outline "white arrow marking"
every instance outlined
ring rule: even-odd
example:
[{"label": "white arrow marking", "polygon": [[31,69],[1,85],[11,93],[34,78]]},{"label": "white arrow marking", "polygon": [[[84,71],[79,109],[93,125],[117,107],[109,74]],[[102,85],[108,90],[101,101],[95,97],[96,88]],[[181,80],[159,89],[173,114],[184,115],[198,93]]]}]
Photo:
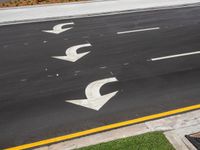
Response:
[{"label": "white arrow marking", "polygon": [[84,47],[88,47],[93,46],[89,43],[85,44],[84,44],[73,46],[67,49],[65,53],[66,53],[66,56],[52,56],[52,58],[60,59],[63,60],[67,61],[76,62],[77,60],[90,53],[90,51],[82,53],[77,53],[77,50]]},{"label": "white arrow marking", "polygon": [[166,56],[154,58],[149,59],[152,61],[155,61],[167,59],[179,57],[182,57],[192,55],[200,54],[200,51],[194,51],[196,52],[191,52],[179,54]]},{"label": "white arrow marking", "polygon": [[85,92],[87,99],[73,100],[66,100],[66,102],[72,103],[78,105],[92,109],[97,111],[105,104],[114,96],[116,95],[118,91],[113,92],[105,95],[101,95],[100,92],[100,88],[104,85],[111,82],[115,82],[118,81],[114,76],[113,78],[109,78],[95,81],[91,83],[86,87]]},{"label": "white arrow marking", "polygon": [[70,23],[64,23],[56,25],[53,27],[53,30],[43,30],[43,32],[51,33],[55,34],[59,34],[68,30],[72,29],[74,27],[64,28],[64,29],[61,27],[68,25],[74,25],[74,23],[72,22],[68,22]]}]

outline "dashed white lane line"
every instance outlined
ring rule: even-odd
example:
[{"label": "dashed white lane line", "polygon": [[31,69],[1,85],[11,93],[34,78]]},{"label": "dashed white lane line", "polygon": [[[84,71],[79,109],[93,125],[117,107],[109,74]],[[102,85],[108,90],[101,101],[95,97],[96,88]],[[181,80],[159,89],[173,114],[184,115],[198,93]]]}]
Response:
[{"label": "dashed white lane line", "polygon": [[142,29],[132,30],[127,31],[117,32],[117,34],[123,34],[132,33],[141,32],[154,30],[158,30],[161,28],[159,27],[155,27],[151,28],[146,28]]},{"label": "dashed white lane line", "polygon": [[187,56],[192,55],[200,54],[200,51],[195,51],[196,52],[181,53],[183,54],[170,55],[162,57],[152,58],[149,60],[153,61],[157,61],[161,60],[174,58]]}]

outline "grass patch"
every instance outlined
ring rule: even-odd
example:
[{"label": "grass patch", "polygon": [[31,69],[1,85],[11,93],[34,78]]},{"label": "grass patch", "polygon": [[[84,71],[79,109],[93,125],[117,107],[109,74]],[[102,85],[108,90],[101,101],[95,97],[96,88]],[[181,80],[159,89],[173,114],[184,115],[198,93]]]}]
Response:
[{"label": "grass patch", "polygon": [[126,138],[113,141],[96,145],[83,148],[79,149],[80,150],[175,150],[173,147],[166,138],[162,132],[151,132],[149,133],[148,133],[136,136]]},{"label": "grass patch", "polygon": [[10,7],[25,6],[30,5],[45,4],[58,3],[62,3],[73,2],[84,1],[82,0],[11,0],[4,2],[0,2],[0,7]]}]

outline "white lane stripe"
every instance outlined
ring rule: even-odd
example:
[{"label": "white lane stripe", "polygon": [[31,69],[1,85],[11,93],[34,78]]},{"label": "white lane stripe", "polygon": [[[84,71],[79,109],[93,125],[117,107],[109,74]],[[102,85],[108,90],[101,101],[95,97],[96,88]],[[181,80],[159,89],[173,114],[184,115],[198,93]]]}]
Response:
[{"label": "white lane stripe", "polygon": [[117,32],[117,34],[125,34],[130,33],[141,32],[154,30],[158,30],[161,28],[159,27],[152,27],[154,28],[150,28],[140,29],[127,31]]},{"label": "white lane stripe", "polygon": [[200,54],[200,51],[195,51],[197,52],[192,52],[179,54],[166,56],[162,57],[152,58],[149,60],[154,61],[155,61],[167,59],[179,57],[187,56],[191,55]]}]

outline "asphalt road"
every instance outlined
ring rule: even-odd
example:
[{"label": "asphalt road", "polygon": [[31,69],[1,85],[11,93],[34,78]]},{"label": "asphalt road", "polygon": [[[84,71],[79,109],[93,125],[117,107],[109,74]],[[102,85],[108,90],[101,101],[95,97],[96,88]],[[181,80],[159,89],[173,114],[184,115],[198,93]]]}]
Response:
[{"label": "asphalt road", "polygon": [[[0,27],[0,119],[0,149],[16,146],[58,136],[135,118],[193,105],[200,103],[200,54],[186,56],[155,61],[149,61],[153,58],[197,51],[200,51],[200,7],[194,7],[192,8],[187,8],[134,13],[128,14],[67,20],[38,23],[4,26]],[[85,89],[87,85],[94,81],[112,77],[116,77],[118,81],[104,85],[101,89],[101,95],[116,91],[119,92],[113,97],[98,111],[97,111],[65,102],[65,100],[85,99]],[[90,50],[90,53],[75,62],[70,62],[52,58],[52,56],[63,56],[66,49],[72,46],[87,43],[89,42],[92,46],[78,50],[79,54]],[[60,34],[53,34],[42,32],[42,30],[50,30],[54,25],[74,21],[73,29],[64,32]],[[123,34],[116,34],[118,32],[148,28],[157,27],[161,28],[157,30]]]}]

